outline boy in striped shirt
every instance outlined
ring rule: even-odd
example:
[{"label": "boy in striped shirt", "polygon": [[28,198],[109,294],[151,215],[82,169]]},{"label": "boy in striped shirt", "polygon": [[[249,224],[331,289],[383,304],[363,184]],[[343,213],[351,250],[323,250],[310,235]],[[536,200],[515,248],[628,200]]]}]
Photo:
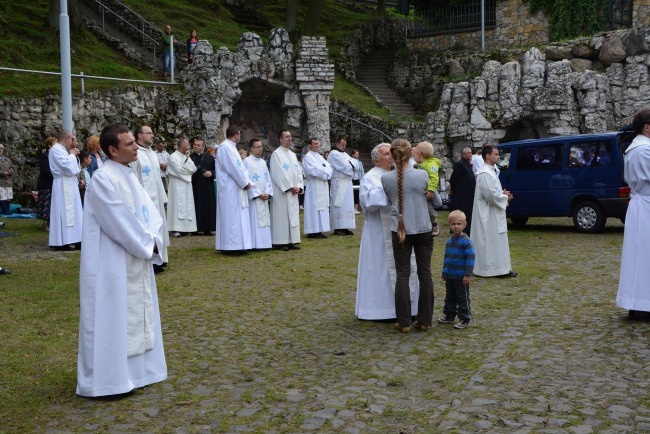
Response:
[{"label": "boy in striped shirt", "polygon": [[463,231],[467,224],[465,214],[458,209],[449,213],[448,222],[452,234],[446,241],[445,251],[442,274],[442,278],[446,284],[446,293],[443,311],[444,316],[437,321],[443,324],[453,324],[457,315],[460,321],[453,326],[457,329],[465,329],[470,323],[470,302],[469,289],[470,277],[473,271],[475,255],[471,239]]}]

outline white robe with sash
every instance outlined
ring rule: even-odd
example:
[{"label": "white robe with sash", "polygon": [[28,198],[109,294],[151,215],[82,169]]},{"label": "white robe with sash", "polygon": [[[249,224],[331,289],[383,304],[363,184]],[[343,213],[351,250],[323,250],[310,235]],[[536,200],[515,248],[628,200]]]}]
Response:
[{"label": "white robe with sash", "polygon": [[[252,249],[267,249],[272,247],[271,223],[269,202],[272,198],[273,194],[273,187],[268,169],[265,160],[250,154],[244,161],[250,177],[253,184],[252,188],[248,190],[250,227],[251,231]],[[264,201],[258,197],[263,194],[269,194],[270,198]]]},{"label": "white robe with sash", "polygon": [[90,397],[112,395],[129,392],[133,389],[164,380],[167,376],[155,280],[152,263],[162,264],[161,256],[153,253],[155,243],[159,252],[162,247],[162,219],[156,207],[140,184],[130,168],[109,160],[93,174],[92,182],[85,196],[85,202],[80,271],[80,309],[77,394]]},{"label": "white robe with sash", "polygon": [[279,245],[300,243],[300,224],[298,195],[288,191],[293,187],[303,188],[303,175],[295,153],[288,149],[279,146],[273,153],[270,160],[270,173],[273,186],[274,196],[271,202],[271,220],[272,240],[273,244]]},{"label": "white robe with sash", "polygon": [[163,262],[168,262],[168,247],[170,243],[165,209],[165,205],[168,200],[162,180],[160,166],[157,152],[150,148],[147,148],[139,145],[138,150],[138,159],[129,165],[133,170],[140,183],[151,198],[158,211],[161,215],[163,223],[162,229],[163,237],[163,246],[161,254]]},{"label": "white robe with sash", "polygon": [[168,190],[167,220],[170,231],[187,232],[196,232],[197,228],[196,221],[194,199],[191,181],[192,181],[192,175],[197,169],[193,161],[177,150],[170,156],[167,169],[169,185]]},{"label": "white robe with sash", "polygon": [[81,171],[77,157],[69,153],[64,146],[56,142],[51,148],[48,155],[50,169],[54,178],[51,195],[49,246],[62,246],[80,242],[82,234],[82,220],[83,210],[78,185],[77,175]]},{"label": "white robe with sash", "polygon": [[626,215],[618,292],[616,302],[619,307],[631,310],[650,312],[650,268],[647,264],[650,253],[650,228],[648,224],[650,216],[650,138],[638,134],[626,151],[624,159],[624,177],[631,190],[631,196]]},{"label": "white robe with sash", "polygon": [[352,176],[354,172],[354,168],[352,159],[347,153],[332,149],[328,158],[328,163],[333,167],[333,172],[331,180],[330,201],[330,220],[332,229],[354,229],[356,224],[355,221]]},{"label": "white robe with sash", "polygon": [[216,236],[215,245],[216,249],[221,251],[246,250],[253,248],[251,237],[251,231],[248,194],[244,189],[251,181],[247,170],[236,148],[236,144],[227,138],[219,147],[215,162],[216,182],[218,194],[217,199]]},{"label": "white robe with sash", "polygon": [[[389,172],[379,167],[374,167],[361,179],[359,201],[364,214],[364,225],[362,233],[359,256],[356,301],[355,314],[359,319],[370,320],[379,320],[396,318],[394,292],[396,275],[392,245],[392,235],[390,229],[392,208],[382,187],[381,176]],[[416,315],[418,311],[419,285],[414,252],[411,257],[411,272],[409,282],[412,315]]]},{"label": "white robe with sash", "polygon": [[494,167],[486,164],[477,171],[476,182],[471,228],[471,238],[476,254],[475,259],[474,274],[483,277],[492,277],[506,274],[511,271],[511,267],[508,236],[507,231],[506,208],[508,204],[508,198],[503,192],[501,184],[498,178]]},{"label": "white robe with sash", "polygon": [[313,151],[309,151],[302,160],[302,167],[306,180],[304,206],[304,234],[330,232],[329,202],[329,186],[328,182],[332,177],[333,170],[330,164],[317,152]]}]

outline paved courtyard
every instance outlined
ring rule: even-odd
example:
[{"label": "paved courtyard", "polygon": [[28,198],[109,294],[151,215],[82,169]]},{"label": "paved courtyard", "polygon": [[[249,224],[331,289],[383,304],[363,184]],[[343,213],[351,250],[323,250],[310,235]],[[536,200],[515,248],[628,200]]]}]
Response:
[{"label": "paved courtyard", "polygon": [[[471,432],[610,433],[650,431],[650,349],[648,345],[650,322],[627,320],[627,312],[615,306],[623,226],[613,222],[602,235],[575,234],[568,220],[532,219],[532,224],[510,233],[513,268],[521,273],[516,279],[473,279],[471,287],[473,321],[468,329],[456,330],[449,325],[436,325],[428,332],[397,333],[388,322],[358,321],[354,316],[356,265],[361,230],[353,237],[331,237],[325,241],[304,239],[302,251],[253,253],[240,258],[225,257],[213,252],[214,237],[190,237],[172,240],[170,269],[158,277],[169,378],[121,399],[85,399],[74,396],[74,351],[65,355],[71,365],[65,373],[65,381],[55,385],[63,399],[46,404],[38,416],[19,425],[26,431],[58,433],[98,431],[117,432],[311,432],[378,433]],[[435,316],[440,316],[444,291],[439,276],[443,238],[437,240],[434,254]]]}]

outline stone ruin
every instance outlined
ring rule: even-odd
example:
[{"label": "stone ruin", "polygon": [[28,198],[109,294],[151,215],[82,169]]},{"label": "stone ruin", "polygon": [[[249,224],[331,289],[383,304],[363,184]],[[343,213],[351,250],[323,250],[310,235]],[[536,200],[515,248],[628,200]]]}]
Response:
[{"label": "stone ruin", "polygon": [[295,55],[287,31],[278,27],[270,32],[268,45],[264,46],[258,35],[248,32],[241,36],[235,53],[223,47],[215,51],[207,41],[200,41],[195,50],[194,62],[182,71],[180,78],[186,97],[193,101],[191,119],[194,128],[203,131],[207,138],[218,138],[230,124],[236,126],[242,131],[242,141],[246,143],[253,138],[259,138],[269,152],[278,146],[277,133],[282,129],[288,129],[294,138],[294,146],[301,147],[310,136],[319,138],[323,150],[330,149],[330,132],[329,115],[330,95],[334,85],[334,65],[329,62],[325,37],[302,37]]}]

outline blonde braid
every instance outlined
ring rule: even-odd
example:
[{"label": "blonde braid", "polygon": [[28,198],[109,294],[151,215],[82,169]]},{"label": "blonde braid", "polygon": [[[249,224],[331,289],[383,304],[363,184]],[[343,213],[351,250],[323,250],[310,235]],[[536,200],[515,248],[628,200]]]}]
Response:
[{"label": "blonde braid", "polygon": [[400,244],[403,244],[406,235],[405,231],[405,227],[403,219],[403,165],[409,161],[411,154],[411,145],[406,139],[397,139],[391,143],[391,153],[396,164],[397,176],[398,200],[398,217],[397,234]]}]

